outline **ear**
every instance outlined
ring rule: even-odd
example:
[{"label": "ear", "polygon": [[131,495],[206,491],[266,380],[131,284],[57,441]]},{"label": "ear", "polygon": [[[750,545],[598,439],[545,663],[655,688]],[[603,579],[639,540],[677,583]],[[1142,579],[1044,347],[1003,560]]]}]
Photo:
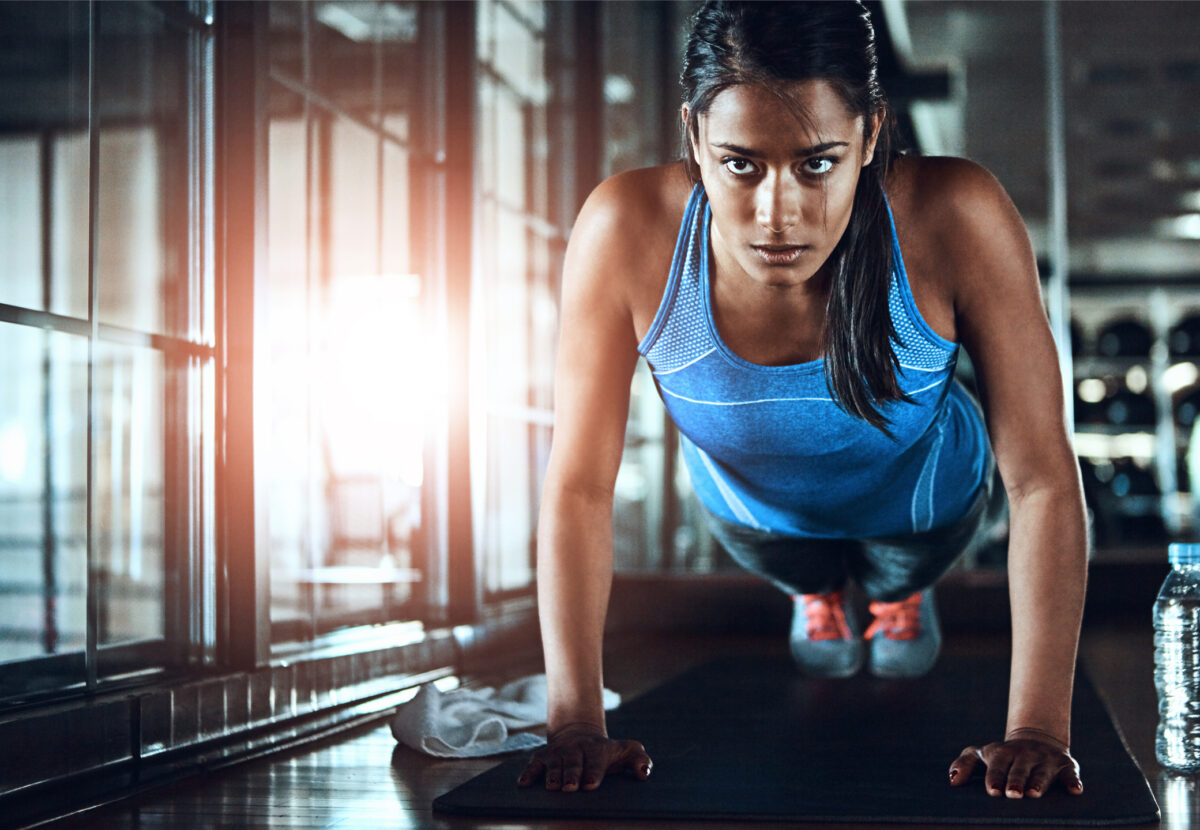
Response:
[{"label": "ear", "polygon": [[866,167],[873,161],[875,148],[886,114],[885,108],[880,107],[865,126],[863,157],[861,166]]},{"label": "ear", "polygon": [[686,145],[694,163],[698,166],[699,162],[696,149],[694,145],[692,132],[687,129],[690,110],[688,103],[684,103],[681,107],[680,114],[685,136]]}]

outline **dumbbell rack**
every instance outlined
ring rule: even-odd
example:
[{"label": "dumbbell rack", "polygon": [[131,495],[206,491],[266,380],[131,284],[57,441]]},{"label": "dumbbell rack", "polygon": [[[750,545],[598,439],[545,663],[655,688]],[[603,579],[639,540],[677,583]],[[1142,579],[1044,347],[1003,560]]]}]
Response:
[{"label": "dumbbell rack", "polygon": [[[1192,371],[1184,364],[1200,364],[1200,349],[1193,347],[1191,354],[1173,355],[1168,341],[1172,330],[1185,317],[1200,313],[1200,285],[1166,284],[1147,290],[1144,282],[1100,280],[1072,286],[1072,330],[1082,341],[1074,344],[1074,380],[1077,391],[1084,380],[1094,385],[1101,379],[1109,390],[1109,400],[1132,379],[1145,384],[1143,396],[1152,401],[1152,412],[1136,423],[1097,423],[1094,411],[1091,416],[1076,410],[1075,443],[1085,475],[1086,487],[1098,545],[1103,553],[1122,557],[1137,548],[1159,549],[1167,539],[1190,538],[1197,531],[1193,498],[1186,480],[1178,471],[1191,442],[1191,434],[1176,423],[1173,393],[1178,392],[1179,377]],[[1087,488],[1087,472],[1122,465],[1132,471],[1143,470],[1152,474],[1152,487],[1141,487],[1142,492],[1115,493],[1097,498],[1095,488]],[[1139,353],[1100,354],[1099,334],[1119,319],[1140,321],[1149,332],[1147,348],[1134,350]],[[1105,527],[1142,523],[1140,531],[1117,535],[1122,537],[1113,547],[1126,549],[1124,552],[1102,549],[1112,541],[1105,538]],[[1158,533],[1146,530],[1149,519],[1162,523]]]}]

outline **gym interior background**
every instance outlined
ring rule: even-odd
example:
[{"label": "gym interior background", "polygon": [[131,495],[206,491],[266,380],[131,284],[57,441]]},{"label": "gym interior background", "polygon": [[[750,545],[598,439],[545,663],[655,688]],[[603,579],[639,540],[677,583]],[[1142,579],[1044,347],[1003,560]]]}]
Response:
[{"label": "gym interior background", "polygon": [[[603,176],[678,156],[678,60],[690,3],[664,2],[6,2],[0,6],[0,745],[0,811],[14,817],[172,777],[208,758],[236,759],[380,716],[417,683],[535,648],[535,513],[553,426],[552,389],[562,254],[577,207]],[[1147,619],[1169,541],[1195,538],[1200,441],[1200,166],[1195,8],[1186,3],[884,1],[875,5],[884,81],[909,146],[923,153],[966,155],[987,165],[1006,186],[1031,229],[1064,366],[1094,537],[1091,614],[1130,606]],[[760,589],[740,577],[699,525],[672,433],[646,372],[638,370],[615,501],[616,575],[612,627],[782,628],[781,613],[753,613]],[[951,573],[947,615],[1003,627],[1003,546],[984,552]]]}]

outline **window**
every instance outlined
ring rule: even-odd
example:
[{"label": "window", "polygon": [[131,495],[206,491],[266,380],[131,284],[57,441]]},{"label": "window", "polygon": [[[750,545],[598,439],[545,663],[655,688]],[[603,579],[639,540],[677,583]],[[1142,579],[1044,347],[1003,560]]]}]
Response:
[{"label": "window", "polygon": [[19,41],[4,41],[28,71],[8,74],[0,115],[0,229],[6,253],[0,265],[0,598],[0,697],[19,701],[210,658],[213,639],[210,595],[188,589],[211,575],[213,564],[213,255],[211,135],[212,43],[207,5],[130,4],[10,3],[0,9],[0,32],[20,32]]},{"label": "window", "polygon": [[258,333],[266,355],[256,377],[255,405],[264,409],[269,430],[256,436],[259,475],[267,476],[270,572],[271,622],[276,642],[304,639],[340,626],[400,619],[416,614],[417,585],[425,576],[415,540],[421,529],[430,380],[423,357],[432,346],[424,312],[430,300],[428,278],[418,273],[410,238],[412,139],[409,128],[420,101],[421,60],[416,3],[270,4],[269,165],[269,263],[266,330]]}]

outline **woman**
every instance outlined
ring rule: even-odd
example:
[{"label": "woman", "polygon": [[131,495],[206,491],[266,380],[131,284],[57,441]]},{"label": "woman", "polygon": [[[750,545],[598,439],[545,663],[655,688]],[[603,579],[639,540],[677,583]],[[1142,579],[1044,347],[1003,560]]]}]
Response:
[{"label": "woman", "polygon": [[[963,550],[989,510],[991,470],[998,467],[1010,510],[1009,564],[1013,649],[1006,734],[1001,741],[967,749],[949,766],[950,785],[962,785],[982,763],[989,794],[1039,797],[1056,781],[1075,794],[1083,790],[1070,748],[1069,714],[1086,570],[1086,532],[1078,467],[1066,433],[1061,380],[1026,230],[1005,192],[985,170],[965,160],[896,157],[890,148],[889,115],[876,78],[871,18],[858,3],[706,3],[695,16],[683,76],[684,162],[619,175],[599,185],[582,209],[566,255],[554,442],[540,514],[538,591],[550,696],[547,746],[535,754],[517,783],[565,791],[597,788],[606,773],[620,768],[648,778],[652,763],[641,744],[607,737],[602,702],[601,640],[612,570],[611,516],[613,487],[621,457],[631,376],[639,354],[647,357],[668,410],[681,431],[685,460],[716,536],[737,560],[795,597],[791,649],[801,670],[817,676],[845,676],[865,663],[884,677],[920,675],[935,662],[940,641],[930,587]],[[854,578],[871,600],[875,621],[864,633],[844,603],[845,579]],[[960,343],[975,367],[983,413],[951,377]]]}]

